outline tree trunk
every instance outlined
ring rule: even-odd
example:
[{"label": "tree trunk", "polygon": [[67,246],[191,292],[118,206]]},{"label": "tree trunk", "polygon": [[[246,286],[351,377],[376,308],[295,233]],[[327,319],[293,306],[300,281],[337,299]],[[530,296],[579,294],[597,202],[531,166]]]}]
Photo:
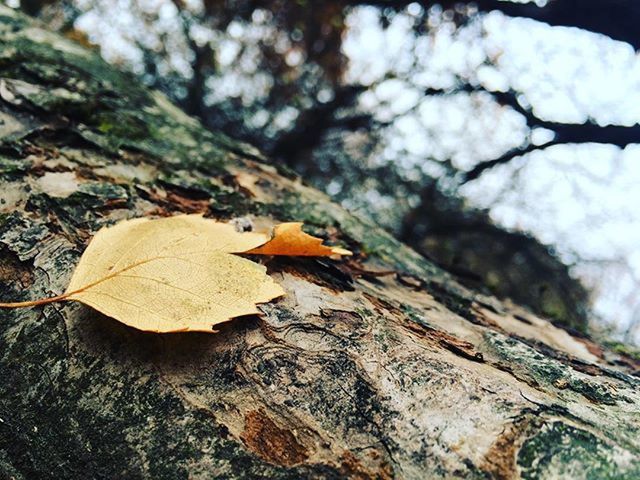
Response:
[{"label": "tree trunk", "polygon": [[138,86],[134,79],[107,66],[95,53],[51,33],[4,6],[0,11],[0,299],[16,301],[61,294],[88,240],[100,227],[124,218],[198,212],[247,227],[271,221],[304,221],[312,232],[349,246],[358,254],[350,261],[268,259],[268,271],[288,291],[286,297],[261,306],[264,315],[236,319],[221,326],[217,334],[150,334],[131,329],[80,304],[67,303],[0,311],[0,477],[17,479],[178,478],[640,478],[640,399],[637,361],[559,329],[519,307],[467,290],[420,256],[373,225],[352,216],[248,146],[207,131],[157,93]]}]

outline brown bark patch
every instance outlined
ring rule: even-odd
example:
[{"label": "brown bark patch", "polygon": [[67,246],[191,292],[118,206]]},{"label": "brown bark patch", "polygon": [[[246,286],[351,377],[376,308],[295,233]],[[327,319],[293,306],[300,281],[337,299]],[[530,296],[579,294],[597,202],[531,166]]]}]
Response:
[{"label": "brown bark patch", "polygon": [[167,190],[167,201],[175,208],[181,212],[188,213],[199,213],[206,212],[210,203],[210,198],[193,198],[186,195],[182,192],[175,190]]},{"label": "brown bark patch", "polygon": [[136,187],[141,197],[153,203],[159,207],[155,214],[163,216],[168,216],[175,212],[186,213],[204,213],[208,211],[211,201],[210,196],[194,190],[167,189],[149,188],[138,185]]},{"label": "brown bark patch", "polygon": [[400,309],[389,302],[376,296],[374,296],[366,292],[362,293],[366,299],[370,302],[378,314],[383,315],[385,311],[394,314],[399,314],[401,313]]},{"label": "brown bark patch", "polygon": [[361,259],[352,257],[348,258],[338,265],[341,270],[353,277],[361,277],[367,279],[375,279],[379,277],[383,277],[397,274],[394,270],[371,268],[363,264]]},{"label": "brown bark patch", "polygon": [[605,357],[603,348],[592,341],[586,338],[577,338],[577,340],[583,343],[591,354],[597,357],[602,361]]},{"label": "brown bark patch", "polygon": [[5,248],[1,248],[0,251],[0,280],[6,284],[16,282],[23,288],[33,285],[34,277],[30,267],[21,262],[16,255]]},{"label": "brown bark patch", "polygon": [[321,316],[331,324],[339,331],[346,333],[354,332],[360,330],[363,326],[364,322],[360,315],[354,312],[331,309],[321,309]]},{"label": "brown bark patch", "polygon": [[482,353],[477,351],[474,345],[467,341],[458,338],[445,332],[420,325],[412,323],[406,325],[411,330],[430,340],[457,355],[472,361],[480,362],[484,362],[484,358]]},{"label": "brown bark patch", "polygon": [[524,439],[532,425],[529,416],[522,416],[513,423],[506,426],[504,430],[497,438],[485,456],[483,463],[479,466],[482,470],[489,473],[497,480],[507,480],[519,478],[516,462],[516,455],[522,444]]},{"label": "brown bark patch", "polygon": [[475,346],[471,343],[457,338],[444,332],[434,331],[433,336],[437,338],[440,344],[445,348],[455,354],[476,362],[484,362],[483,354],[475,349]]},{"label": "brown bark patch", "polygon": [[397,274],[396,278],[398,282],[405,286],[409,287],[416,291],[421,291],[424,287],[424,282],[420,279],[410,275],[402,274]]},{"label": "brown bark patch", "polygon": [[[388,463],[385,462],[381,464],[377,471],[372,471],[364,466],[352,452],[346,451],[340,458],[341,462],[340,469],[341,472],[346,478],[354,480],[370,480],[374,479],[379,480],[390,480],[394,478],[393,471]],[[375,460],[379,455],[375,450],[371,455]]]},{"label": "brown bark patch", "polygon": [[475,323],[482,326],[493,329],[497,331],[504,331],[489,315],[487,315],[479,304],[475,303],[472,306],[472,312],[475,319]]},{"label": "brown bark patch", "polygon": [[309,455],[306,447],[299,443],[295,436],[291,431],[281,428],[261,409],[248,412],[245,417],[245,428],[241,438],[246,445],[253,451],[265,460],[277,465],[286,466],[290,466],[301,463],[307,459]]}]

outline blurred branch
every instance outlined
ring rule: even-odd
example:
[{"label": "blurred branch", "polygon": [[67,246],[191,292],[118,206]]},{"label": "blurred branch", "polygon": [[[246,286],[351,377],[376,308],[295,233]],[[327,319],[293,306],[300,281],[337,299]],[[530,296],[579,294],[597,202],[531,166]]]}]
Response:
[{"label": "blurred branch", "polygon": [[529,129],[544,128],[554,132],[554,139],[541,145],[530,144],[510,150],[497,158],[479,163],[463,176],[462,184],[476,179],[485,171],[498,165],[507,163],[517,157],[558,144],[573,144],[596,143],[613,145],[623,148],[631,144],[640,144],[640,125],[636,124],[629,126],[612,125],[602,126],[590,121],[572,124],[544,120],[537,117],[530,109],[523,106],[518,100],[518,92],[511,90],[504,92],[488,90],[482,87],[464,83],[453,89],[447,90],[429,88],[424,91],[425,95],[448,95],[462,92],[467,93],[484,93],[489,95],[500,105],[509,107],[525,117]]},{"label": "blurred branch", "polygon": [[187,11],[180,0],[172,0],[177,9],[181,21],[184,38],[193,54],[193,59],[190,64],[192,71],[192,76],[187,85],[187,94],[183,103],[183,107],[187,113],[198,117],[203,120],[205,119],[205,111],[206,107],[204,101],[206,90],[206,81],[211,72],[214,68],[214,58],[213,51],[208,41],[201,46],[191,37],[191,31],[194,21],[190,12]]},{"label": "blurred branch", "polygon": [[573,144],[596,143],[613,145],[623,148],[630,144],[640,143],[640,125],[627,126],[608,126],[602,127],[591,123],[577,124],[564,124],[540,121],[530,127],[542,127],[552,129],[555,135],[554,140],[541,145],[535,145],[531,144],[525,147],[513,149],[495,159],[479,163],[464,175],[462,182],[463,184],[476,179],[485,171],[498,165],[507,163],[517,157],[558,144]]},{"label": "blurred branch", "polygon": [[321,141],[325,132],[332,128],[341,127],[347,130],[354,130],[361,127],[366,127],[371,121],[371,115],[365,114],[342,118],[336,118],[336,111],[353,106],[359,94],[368,88],[361,85],[350,85],[337,88],[334,92],[334,98],[329,102],[317,104],[301,113],[293,129],[280,137],[269,153],[276,157],[283,158],[290,164],[300,151],[306,151],[313,150]]},{"label": "blurred branch", "polygon": [[475,180],[487,170],[499,165],[507,163],[517,157],[561,143],[562,142],[552,141],[541,145],[530,144],[525,147],[512,149],[495,159],[479,163],[470,170],[464,173],[461,183],[462,184]]}]

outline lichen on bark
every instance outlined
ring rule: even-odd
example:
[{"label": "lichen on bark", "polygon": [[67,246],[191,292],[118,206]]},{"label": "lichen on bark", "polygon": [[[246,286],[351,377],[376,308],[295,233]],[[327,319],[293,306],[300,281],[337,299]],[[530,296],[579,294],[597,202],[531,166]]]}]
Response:
[{"label": "lichen on bark", "polygon": [[347,245],[358,254],[350,261],[270,259],[265,265],[287,291],[287,297],[263,306],[263,315],[238,319],[222,326],[217,334],[154,335],[133,330],[80,305],[66,304],[0,312],[0,477],[7,478],[541,478],[575,474],[579,478],[635,478],[640,470],[640,401],[637,360],[619,348],[611,349],[558,328],[518,306],[467,289],[419,255],[368,222],[356,218],[248,146],[206,130],[157,93],[147,91],[85,49],[42,28],[6,7],[0,7],[0,299],[22,300],[62,293],[88,240],[100,227],[125,218],[198,212],[248,228],[266,221],[306,221],[313,232]]}]

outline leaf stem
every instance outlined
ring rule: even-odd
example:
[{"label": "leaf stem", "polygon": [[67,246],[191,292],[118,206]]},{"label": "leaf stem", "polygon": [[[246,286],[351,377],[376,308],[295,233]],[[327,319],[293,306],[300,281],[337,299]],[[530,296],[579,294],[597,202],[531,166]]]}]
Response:
[{"label": "leaf stem", "polygon": [[14,302],[4,303],[0,302],[0,308],[17,308],[30,307],[52,303],[60,301],[66,300],[70,294],[64,294],[52,297],[35,300],[19,302]]}]

